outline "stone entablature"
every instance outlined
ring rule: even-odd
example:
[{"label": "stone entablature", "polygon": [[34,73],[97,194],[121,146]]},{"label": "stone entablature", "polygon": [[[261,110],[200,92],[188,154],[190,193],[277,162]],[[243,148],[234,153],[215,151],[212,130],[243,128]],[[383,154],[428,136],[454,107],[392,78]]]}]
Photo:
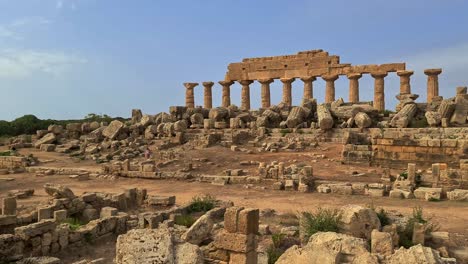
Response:
[{"label": "stone entablature", "polygon": [[343,64],[340,63],[340,57],[335,55],[331,55],[327,52],[322,50],[301,51],[294,55],[277,56],[271,57],[246,58],[241,62],[233,63],[229,64],[226,76],[226,80],[236,81],[239,80],[249,80],[291,78],[303,78],[312,76],[317,77],[324,75],[345,75],[353,73],[394,72],[407,69],[405,63],[395,63],[376,65],[359,65],[353,66],[347,63]]}]

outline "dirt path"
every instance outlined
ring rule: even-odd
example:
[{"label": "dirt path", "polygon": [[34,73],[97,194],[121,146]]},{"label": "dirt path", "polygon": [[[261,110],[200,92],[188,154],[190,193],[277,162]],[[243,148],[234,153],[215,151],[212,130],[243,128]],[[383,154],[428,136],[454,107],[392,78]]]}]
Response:
[{"label": "dirt path", "polygon": [[366,206],[372,203],[378,207],[382,207],[388,210],[396,210],[404,214],[410,214],[413,207],[420,206],[424,208],[424,212],[440,224],[440,230],[460,233],[468,235],[468,203],[448,201],[436,202],[429,202],[412,199],[408,200],[392,199],[387,197],[377,198],[356,195],[352,196],[314,193],[304,193],[268,190],[262,190],[258,188],[247,189],[240,185],[215,186],[207,183],[178,181],[120,178],[116,180],[96,179],[80,182],[72,180],[65,176],[54,175],[54,176],[37,177],[32,174],[18,174],[13,176],[16,180],[7,182],[0,182],[0,197],[5,196],[8,190],[30,188],[34,188],[36,192],[34,197],[19,201],[20,205],[32,205],[48,198],[42,187],[44,183],[50,182],[68,185],[77,195],[86,192],[98,191],[116,193],[132,187],[146,188],[151,195],[176,195],[178,204],[189,202],[194,195],[208,194],[213,195],[219,199],[232,201],[237,205],[260,208],[272,208],[279,212],[295,212],[305,210],[314,210],[320,207],[337,208],[347,204],[357,204]]}]

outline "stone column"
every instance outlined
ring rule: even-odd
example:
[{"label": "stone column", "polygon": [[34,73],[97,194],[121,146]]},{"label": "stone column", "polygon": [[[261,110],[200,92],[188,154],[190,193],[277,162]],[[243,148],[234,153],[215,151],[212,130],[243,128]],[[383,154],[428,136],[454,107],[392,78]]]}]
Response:
[{"label": "stone column", "polygon": [[400,94],[411,94],[410,76],[414,74],[414,71],[409,71],[404,70],[400,71],[397,71],[397,75],[400,76]]},{"label": "stone column", "polygon": [[376,73],[371,73],[371,76],[375,79],[374,84],[374,98],[373,107],[379,111],[384,111],[385,109],[385,103],[384,82],[384,78],[389,74],[386,72],[374,72]]},{"label": "stone column", "polygon": [[294,82],[295,78],[281,78],[280,80],[283,84],[282,103],[283,103],[287,106],[292,106],[292,82]]},{"label": "stone column", "polygon": [[186,107],[190,108],[194,108],[195,106],[194,92],[194,88],[199,84],[197,83],[184,83],[184,85],[186,89]]},{"label": "stone column", "polygon": [[242,85],[241,100],[241,109],[244,110],[250,110],[250,89],[249,85],[253,83],[253,81],[249,80],[240,80],[242,81],[237,81]]},{"label": "stone column", "polygon": [[349,102],[355,103],[359,102],[359,80],[362,76],[362,74],[360,73],[350,73],[352,74],[348,74],[347,76],[349,80]]},{"label": "stone column", "polygon": [[317,80],[316,79],[316,77],[312,76],[310,77],[306,77],[300,78],[304,83],[304,88],[303,99],[312,99],[313,97],[313,81]]},{"label": "stone column", "polygon": [[262,80],[258,80],[261,84],[261,102],[262,108],[269,108],[271,105],[270,86],[270,82],[271,83],[275,80],[271,79],[260,79]]},{"label": "stone column", "polygon": [[220,81],[218,82],[222,87],[222,107],[228,107],[231,105],[230,94],[230,86],[235,82],[231,81]]},{"label": "stone column", "polygon": [[212,107],[212,87],[214,84],[214,82],[203,82],[202,84],[204,87],[204,108],[211,109]]},{"label": "stone column", "polygon": [[428,77],[427,84],[427,102],[430,103],[434,97],[439,96],[439,89],[438,76],[441,72],[442,74],[442,69],[428,69],[424,70],[424,72]]},{"label": "stone column", "polygon": [[326,82],[326,86],[325,103],[330,103],[334,101],[335,101],[335,86],[334,82],[340,77],[337,75],[323,75],[322,77]]}]

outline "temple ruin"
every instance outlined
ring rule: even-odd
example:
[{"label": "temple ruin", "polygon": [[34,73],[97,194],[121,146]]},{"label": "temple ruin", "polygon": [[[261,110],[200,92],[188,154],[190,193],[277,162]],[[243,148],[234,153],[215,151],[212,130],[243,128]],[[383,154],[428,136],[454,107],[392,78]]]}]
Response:
[{"label": "temple ruin", "polygon": [[[250,111],[250,84],[256,81],[261,84],[261,108],[269,108],[272,104],[270,96],[270,84],[278,79],[283,83],[282,96],[282,103],[287,106],[292,106],[292,83],[298,78],[304,83],[303,99],[309,99],[314,98],[313,83],[317,78],[321,78],[326,82],[325,103],[330,103],[336,100],[335,93],[335,81],[341,76],[346,76],[349,80],[349,94],[348,101],[352,103],[359,102],[359,79],[365,74],[370,74],[374,79],[374,97],[373,104],[374,108],[380,111],[385,111],[385,77],[390,73],[396,73],[400,78],[400,93],[397,98],[406,98],[401,95],[411,95],[411,89],[410,78],[414,71],[406,70],[406,63],[391,63],[376,65],[352,65],[348,63],[340,63],[340,57],[319,49],[320,50],[301,51],[294,55],[252,58],[246,58],[239,62],[229,64],[225,80],[217,82],[222,86],[222,106],[227,107],[231,104],[230,93],[230,86],[236,82],[242,85],[241,98],[241,109]],[[438,75],[442,73],[442,69],[427,69],[423,72],[428,76],[427,87],[427,102],[429,103],[439,95]],[[195,108],[194,90],[199,83],[183,83],[186,88],[186,107]],[[212,92],[213,82],[203,82],[204,92],[204,108],[212,108]]]}]

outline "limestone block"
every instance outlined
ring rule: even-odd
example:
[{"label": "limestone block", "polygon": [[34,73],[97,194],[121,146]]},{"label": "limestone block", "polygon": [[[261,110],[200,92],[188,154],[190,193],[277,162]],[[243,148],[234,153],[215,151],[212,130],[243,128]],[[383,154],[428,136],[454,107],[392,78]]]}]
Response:
[{"label": "limestone block", "polygon": [[6,197],[2,199],[2,214],[5,215],[16,215],[17,207],[16,197]]},{"label": "limestone block", "polygon": [[377,230],[373,230],[371,234],[371,252],[374,253],[380,254],[386,256],[393,254],[393,242],[391,234],[386,232],[380,232]]},{"label": "limestone block", "polygon": [[227,207],[224,217],[224,227],[226,231],[232,233],[236,233],[238,230],[238,218],[239,214],[243,209],[243,207],[229,207],[228,209]]},{"label": "limestone block", "polygon": [[376,213],[372,209],[366,208],[356,205],[348,205],[341,208],[343,213],[342,220],[343,224],[341,228],[343,233],[351,235],[357,237],[366,239],[370,240],[372,230],[376,229],[380,229],[380,221],[378,218]]},{"label": "limestone block", "polygon": [[447,197],[449,200],[460,201],[468,201],[468,190],[460,189],[455,189],[455,190],[448,192],[447,193]]},{"label": "limestone block", "polygon": [[51,144],[55,142],[56,141],[56,137],[55,134],[52,133],[48,133],[43,137],[38,140],[34,143],[34,147],[38,148],[43,144]]},{"label": "limestone block", "polygon": [[241,253],[245,253],[250,252],[256,250],[257,245],[256,240],[255,234],[249,234],[249,235],[234,233],[229,233],[225,231],[220,231],[215,237],[214,241],[214,245],[218,248]]},{"label": "limestone block", "polygon": [[52,217],[52,212],[53,212],[51,207],[47,207],[43,208],[38,208],[38,221],[40,221],[46,219],[51,219]]},{"label": "limestone block", "polygon": [[414,226],[413,230],[413,234],[412,241],[414,245],[419,244],[423,245],[424,247],[425,239],[425,225],[421,223],[415,223]]},{"label": "limestone block", "polygon": [[242,234],[257,234],[258,232],[259,220],[259,210],[257,209],[248,208],[241,210],[238,216],[238,232]]},{"label": "limestone block", "polygon": [[54,211],[54,220],[59,223],[65,221],[67,217],[67,210],[56,210],[58,211]]}]

